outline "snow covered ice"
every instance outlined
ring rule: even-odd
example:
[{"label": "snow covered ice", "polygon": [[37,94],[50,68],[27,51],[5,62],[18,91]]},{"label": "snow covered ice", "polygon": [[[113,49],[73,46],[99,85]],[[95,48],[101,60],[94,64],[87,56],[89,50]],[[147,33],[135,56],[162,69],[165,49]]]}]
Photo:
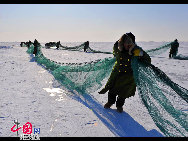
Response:
[{"label": "snow covered ice", "polygon": [[[59,137],[112,137],[116,136],[125,137],[155,137],[164,136],[163,134],[154,123],[147,110],[141,102],[137,93],[134,97],[129,98],[125,100],[124,111],[123,113],[117,113],[115,105],[113,105],[111,109],[104,109],[103,106],[107,101],[107,93],[104,95],[99,95],[98,90],[95,92],[90,94],[93,98],[88,97],[87,101],[83,101],[77,94],[77,98],[74,92],[65,88],[57,81],[56,81],[51,73],[40,65],[36,63],[34,57],[26,53],[27,47],[19,47],[20,42],[0,42],[0,80],[1,84],[0,89],[0,136],[5,137],[9,136],[16,137],[16,133],[10,130],[14,124],[14,120],[18,120],[20,122],[20,126],[28,122],[32,123],[33,128],[40,128],[40,137]],[[152,63],[166,73],[172,81],[185,88],[188,89],[188,65],[187,60],[168,59],[169,50],[158,56],[151,56]],[[112,54],[92,53],[88,53],[76,51],[59,50],[42,48],[42,51],[45,56],[50,59],[58,62],[69,63],[79,63],[93,61],[99,59],[103,59],[107,57],[112,57]],[[112,52],[113,42],[91,42],[90,47],[96,50]],[[156,48],[165,43],[166,42],[138,42],[136,43],[145,50]],[[180,42],[178,53],[183,55],[188,56],[188,42]],[[76,42],[61,42],[62,45],[71,46],[79,45],[82,43]],[[187,105],[185,105],[183,111],[186,112],[188,111]],[[22,130],[19,130],[19,134],[21,134]],[[44,46],[45,42],[40,44]],[[106,80],[102,83],[105,84]]]}]

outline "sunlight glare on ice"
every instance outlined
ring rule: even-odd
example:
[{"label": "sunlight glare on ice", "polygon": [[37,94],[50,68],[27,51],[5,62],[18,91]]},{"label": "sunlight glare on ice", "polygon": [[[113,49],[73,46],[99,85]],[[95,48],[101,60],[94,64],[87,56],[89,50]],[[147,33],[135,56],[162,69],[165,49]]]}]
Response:
[{"label": "sunlight glare on ice", "polygon": [[59,88],[42,88],[45,90],[50,93],[64,93],[66,91]]}]

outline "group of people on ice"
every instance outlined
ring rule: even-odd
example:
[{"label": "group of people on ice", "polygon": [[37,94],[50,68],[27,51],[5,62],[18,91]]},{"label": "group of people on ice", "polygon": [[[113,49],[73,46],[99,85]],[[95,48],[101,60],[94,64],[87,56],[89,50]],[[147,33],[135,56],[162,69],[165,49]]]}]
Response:
[{"label": "group of people on ice", "polygon": [[[49,48],[53,46],[56,46],[56,49],[58,49],[63,46],[61,45],[60,41],[56,42],[58,43],[54,42],[50,42],[45,44],[45,48]],[[32,44],[34,45],[34,43],[32,43],[29,39],[29,42],[21,42],[20,46],[23,47],[24,45],[28,47],[30,47],[31,43]],[[88,52],[87,51],[89,47],[89,41],[87,41],[83,43],[84,52]],[[35,42],[37,41],[39,43],[36,39],[35,40],[34,42]],[[38,45],[36,43],[35,44]]]},{"label": "group of people on ice", "polygon": [[[133,71],[131,65],[131,63],[133,56],[137,56],[140,61],[148,63],[151,63],[151,59],[149,55],[140,47],[136,44],[135,40],[135,36],[130,32],[129,33],[123,34],[119,40],[115,42],[114,46],[113,47],[113,54],[116,59],[116,61],[109,78],[104,88],[99,92],[97,93],[101,94],[105,94],[108,90],[108,98],[107,102],[104,106],[104,108],[108,109],[109,108],[114,104],[116,103],[117,111],[117,112],[122,113],[123,111],[123,106],[125,102],[125,99],[135,95],[136,89],[136,84],[133,75]],[[177,39],[175,39],[171,44],[171,48],[169,54],[169,58],[176,56],[178,50],[179,44]],[[33,45],[34,45],[34,49],[33,53],[36,56],[38,50],[37,47],[41,45],[40,44],[35,38]],[[86,52],[89,47],[89,41],[88,41],[84,43],[84,52]],[[55,44],[58,50],[60,46],[61,46],[60,41]],[[33,43],[30,41],[25,44],[29,47]],[[21,47],[22,45],[24,43],[21,43]]]}]

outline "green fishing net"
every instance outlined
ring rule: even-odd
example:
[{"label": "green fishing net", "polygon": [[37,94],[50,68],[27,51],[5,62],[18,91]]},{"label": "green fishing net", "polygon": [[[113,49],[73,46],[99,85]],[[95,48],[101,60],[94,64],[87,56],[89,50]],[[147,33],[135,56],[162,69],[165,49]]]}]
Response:
[{"label": "green fishing net", "polygon": [[188,56],[185,56],[181,54],[179,54],[175,56],[174,55],[173,59],[184,60],[188,60]]},{"label": "green fishing net", "polygon": [[[135,56],[132,61],[132,67],[134,76],[137,86],[138,94],[142,100],[143,103],[148,110],[153,120],[159,129],[167,136],[188,136],[188,117],[186,112],[184,108],[188,106],[187,104],[188,100],[188,90],[180,86],[169,79],[167,75],[158,68],[151,64],[146,64],[139,61]],[[49,59],[44,56],[41,50],[41,47],[38,47],[37,51],[36,60],[39,64],[50,70],[53,75],[62,85],[71,90],[74,90],[83,95],[87,95],[88,94],[96,91],[102,87],[102,81],[110,76],[111,71],[116,61],[115,57],[96,60],[94,61],[82,63],[68,63],[70,64],[56,62]],[[169,42],[167,45],[160,47],[156,49],[145,51],[149,54],[159,54],[160,50],[166,50],[170,47]],[[34,46],[31,46],[26,52],[32,55]],[[78,50],[82,47],[77,47],[74,49],[69,50]]]},{"label": "green fishing net", "polygon": [[31,45],[27,50],[26,52],[29,54],[33,54],[34,49],[34,45]]},{"label": "green fishing net", "polygon": [[[182,111],[186,109],[180,109],[183,108],[188,107],[188,90],[182,87],[170,80],[166,74],[158,68],[151,64],[148,64],[141,62],[135,57],[132,61],[132,65],[134,77],[136,82],[138,93],[141,99],[145,106],[148,110],[153,120],[160,130],[167,136],[188,136],[188,114]],[[177,105],[181,105],[178,108]]]},{"label": "green fishing net", "polygon": [[[173,42],[169,42],[171,43],[168,43],[157,48],[148,50],[146,52],[151,56],[159,55],[165,52],[170,48],[172,47],[170,46],[174,43]],[[177,50],[176,52],[172,58],[174,59],[183,60],[188,60],[188,56],[185,56],[181,54],[180,53],[179,55]]]},{"label": "green fishing net", "polygon": [[62,50],[77,51],[83,51],[84,49],[84,43],[82,44],[77,46],[71,47],[63,46],[61,44],[59,49]]},{"label": "green fishing net", "polygon": [[[170,48],[171,48],[171,44],[173,44],[173,42],[171,42],[164,44],[157,48],[148,50],[146,51],[150,56],[159,55],[165,52]],[[84,51],[84,43],[82,44],[77,46],[71,47],[63,46],[61,45],[59,49],[62,50],[77,51]],[[88,47],[87,50],[87,52],[93,53],[97,53],[110,54],[114,54],[111,52],[107,52],[95,50],[90,47]],[[175,57],[173,57],[174,59],[187,60],[188,60],[188,57],[186,56],[181,55],[181,54],[177,56],[177,52],[178,53],[177,51]]]},{"label": "green fishing net", "polygon": [[75,90],[83,94],[86,93],[91,93],[99,89],[102,85],[101,81],[105,78],[109,76],[111,72],[113,66],[115,62],[115,58],[104,58],[106,59],[95,61],[97,62],[89,62],[86,64],[82,65],[78,65],[62,66],[57,69],[53,72],[54,77],[62,83],[62,85],[63,85],[70,89]]},{"label": "green fishing net", "polygon": [[[157,48],[145,51],[151,56],[156,55],[158,55],[168,50],[171,46],[171,43],[173,42],[169,43],[168,43]],[[71,47],[63,46],[61,44],[60,49],[62,50],[77,51],[83,51],[84,49],[84,43],[78,46]],[[99,53],[110,54],[114,54],[111,52],[107,52],[95,50],[90,47],[88,47],[87,51],[93,53]]]},{"label": "green fishing net", "polygon": [[[94,61],[82,63],[68,63],[70,64],[60,63],[56,62],[49,59],[44,56],[41,50],[41,47],[38,47],[38,49],[36,57],[35,57],[37,62],[42,65],[47,69],[51,71],[55,78],[61,82],[61,84],[68,88],[72,90],[75,90],[83,94],[84,93],[91,93],[97,90],[102,87],[101,81],[109,76],[111,72],[113,66],[115,62],[115,58],[111,58],[99,59]],[[28,53],[32,53],[34,46],[31,46],[27,51]]]},{"label": "green fishing net", "polygon": [[[63,46],[61,45],[59,49],[63,50],[76,51],[84,51],[84,43],[78,46],[71,47]],[[94,50],[90,47],[88,47],[87,50],[87,52],[94,53],[101,53],[108,54],[112,54],[112,52],[104,52],[102,51]]]},{"label": "green fishing net", "polygon": [[152,56],[161,54],[166,51],[170,48],[171,48],[171,46],[172,42],[171,42],[169,43],[168,43],[157,48],[148,50],[146,51],[148,55]]}]

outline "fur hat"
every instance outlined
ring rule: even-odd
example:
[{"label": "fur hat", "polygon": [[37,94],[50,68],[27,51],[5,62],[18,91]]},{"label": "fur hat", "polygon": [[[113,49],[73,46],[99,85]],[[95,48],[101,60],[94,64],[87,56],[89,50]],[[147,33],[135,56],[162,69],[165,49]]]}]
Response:
[{"label": "fur hat", "polygon": [[[120,39],[118,40],[118,49],[121,51],[123,50],[124,47],[124,43],[126,43],[126,44],[131,45],[131,48],[129,49],[129,53],[131,55],[131,51],[134,48],[135,45],[135,43],[134,44],[132,40],[131,37],[129,37],[127,34],[123,34]],[[131,50],[130,50],[131,49]]]},{"label": "fur hat", "polygon": [[135,45],[135,36],[130,32],[128,33],[126,33],[132,40]]}]

